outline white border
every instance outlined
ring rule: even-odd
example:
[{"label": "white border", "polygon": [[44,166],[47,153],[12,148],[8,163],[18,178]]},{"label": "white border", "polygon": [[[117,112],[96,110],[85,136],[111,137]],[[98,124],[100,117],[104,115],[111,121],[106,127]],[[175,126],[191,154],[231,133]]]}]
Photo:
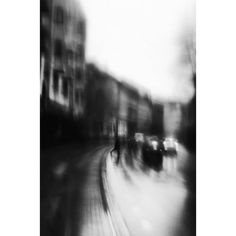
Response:
[{"label": "white border", "polygon": [[[32,236],[39,235],[39,1],[26,0],[24,1],[2,1],[1,6],[0,22],[1,36],[0,56],[1,72],[0,101],[1,112],[0,129],[0,184],[1,188],[0,209],[1,222],[0,235],[19,235]],[[202,1],[197,2],[197,135],[197,235],[236,235],[235,218],[235,190],[236,171],[234,147],[235,143],[235,100],[236,88],[235,84],[236,46],[235,26],[236,18],[234,1]]]},{"label": "white border", "polygon": [[39,227],[39,91],[39,31],[39,1],[34,1],[30,0],[20,1],[1,1],[0,28],[1,33],[0,53],[1,75],[0,98],[0,106],[1,110],[0,123],[0,184],[1,188],[0,201],[0,235],[13,235],[36,236],[40,234]]}]

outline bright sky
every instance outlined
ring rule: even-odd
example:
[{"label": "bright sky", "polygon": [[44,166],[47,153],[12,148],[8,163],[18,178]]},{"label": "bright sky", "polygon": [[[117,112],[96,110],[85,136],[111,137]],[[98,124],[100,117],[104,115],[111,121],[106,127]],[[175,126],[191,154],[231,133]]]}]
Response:
[{"label": "bright sky", "polygon": [[87,20],[87,45],[86,50],[87,60],[94,62],[103,69],[109,72],[119,79],[134,82],[148,90],[156,99],[172,99],[185,102],[191,98],[193,94],[193,87],[190,79],[191,73],[191,66],[180,62],[180,58],[182,54],[181,48],[179,43],[181,34],[182,36],[187,29],[194,29],[195,19],[195,15],[194,0],[79,0],[85,13]]}]

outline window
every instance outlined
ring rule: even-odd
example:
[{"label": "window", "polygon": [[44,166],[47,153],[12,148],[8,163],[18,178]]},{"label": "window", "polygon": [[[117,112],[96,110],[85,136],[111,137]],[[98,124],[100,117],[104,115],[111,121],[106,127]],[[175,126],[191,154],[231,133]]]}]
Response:
[{"label": "window", "polygon": [[84,49],[83,45],[79,45],[77,49],[77,60],[79,61],[83,61],[84,59]]},{"label": "window", "polygon": [[62,57],[63,51],[63,45],[61,40],[55,40],[54,49],[54,53],[56,57]]},{"label": "window", "polygon": [[81,79],[82,81],[82,73],[80,69],[76,69],[76,80],[80,81]]},{"label": "window", "polygon": [[68,50],[67,53],[67,59],[69,65],[73,60],[73,51],[72,50]]},{"label": "window", "polygon": [[59,24],[63,24],[64,20],[64,11],[62,7],[58,6],[55,8],[54,21],[55,23]]},{"label": "window", "polygon": [[55,94],[57,91],[58,93],[59,83],[59,72],[58,71],[54,71],[53,78],[53,84]]},{"label": "window", "polygon": [[79,21],[78,23],[77,30],[80,35],[84,38],[85,30],[85,23],[83,21]]},{"label": "window", "polygon": [[79,90],[76,90],[75,93],[75,102],[78,104],[80,104],[80,94]]},{"label": "window", "polygon": [[75,103],[80,106],[82,105],[82,102],[84,98],[83,97],[83,91],[81,89],[77,89],[75,92]]},{"label": "window", "polygon": [[68,96],[68,79],[70,78],[65,77],[67,78],[63,78],[63,95],[66,99]]},{"label": "window", "polygon": [[84,95],[83,91],[80,91],[80,104],[82,104],[84,99]]},{"label": "window", "polygon": [[128,109],[128,113],[129,119],[134,120],[136,120],[137,115],[136,111],[133,107],[129,107]]}]

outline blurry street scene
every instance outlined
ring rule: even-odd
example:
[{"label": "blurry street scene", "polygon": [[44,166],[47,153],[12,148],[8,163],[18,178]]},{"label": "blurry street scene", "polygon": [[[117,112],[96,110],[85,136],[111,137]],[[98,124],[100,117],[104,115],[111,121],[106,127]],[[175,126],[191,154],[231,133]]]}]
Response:
[{"label": "blurry street scene", "polygon": [[40,0],[40,236],[141,236],[145,235],[156,236],[189,236],[196,235],[196,91],[195,2],[191,0],[171,0],[167,1],[153,0]]}]

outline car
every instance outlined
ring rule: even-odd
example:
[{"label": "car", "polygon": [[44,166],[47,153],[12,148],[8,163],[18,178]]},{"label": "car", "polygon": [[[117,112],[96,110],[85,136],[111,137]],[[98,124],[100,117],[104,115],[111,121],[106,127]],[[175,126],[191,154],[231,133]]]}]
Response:
[{"label": "car", "polygon": [[156,136],[152,135],[154,136],[147,136],[146,139],[147,142],[150,147],[155,151],[156,151],[161,148],[162,148],[162,143],[160,139]]},{"label": "car", "polygon": [[134,137],[136,142],[141,143],[143,143],[145,138],[144,139],[144,134],[142,133],[135,133]]},{"label": "car", "polygon": [[163,146],[161,141],[157,136],[151,135],[153,136],[147,136],[145,137],[145,141],[143,145],[142,151],[143,157],[143,161],[148,165],[158,170],[160,170],[162,169],[163,157]]},{"label": "car", "polygon": [[170,137],[166,137],[163,142],[163,144],[165,155],[170,156],[177,156],[178,150],[178,143],[177,139],[171,136]]}]

